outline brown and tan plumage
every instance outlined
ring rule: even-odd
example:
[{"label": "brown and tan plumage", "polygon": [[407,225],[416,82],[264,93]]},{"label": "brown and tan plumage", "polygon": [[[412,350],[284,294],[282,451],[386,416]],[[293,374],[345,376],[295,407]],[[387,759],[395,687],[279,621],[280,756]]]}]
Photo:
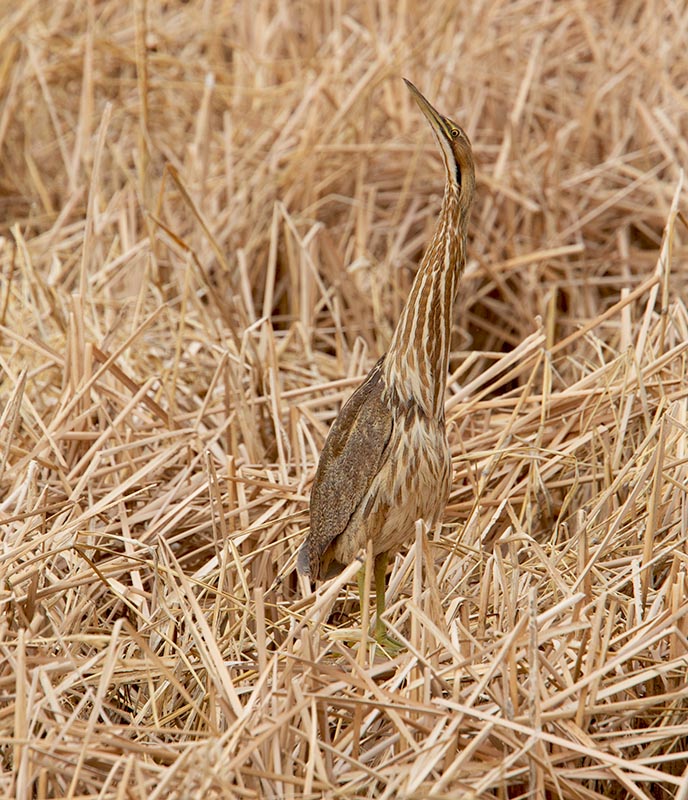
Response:
[{"label": "brown and tan plumage", "polygon": [[326,440],[317,469],[310,502],[311,529],[298,555],[297,570],[317,581],[338,574],[371,539],[375,561],[375,581],[378,617],[375,636],[382,642],[385,630],[380,617],[384,607],[384,582],[388,556],[412,537],[416,520],[423,519],[431,526],[437,523],[447,502],[451,481],[451,462],[445,427],[444,398],[450,343],[452,309],[459,277],[465,264],[467,226],[475,189],[475,176],[471,145],[462,128],[438,113],[410,82],[405,81],[430,124],[439,143],[446,172],[445,193],[433,238],[422,260],[388,350],[343,407]]}]

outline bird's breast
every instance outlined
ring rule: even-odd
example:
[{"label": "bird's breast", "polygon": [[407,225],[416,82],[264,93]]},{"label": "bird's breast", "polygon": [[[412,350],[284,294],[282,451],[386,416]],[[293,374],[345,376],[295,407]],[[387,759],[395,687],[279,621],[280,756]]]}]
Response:
[{"label": "bird's breast", "polygon": [[373,538],[375,552],[382,552],[396,549],[412,537],[416,520],[423,519],[429,526],[434,526],[440,518],[446,504],[451,483],[451,462],[444,421],[426,417],[421,414],[411,412],[397,422],[389,447],[389,457],[379,476],[380,481],[376,495],[379,508],[388,508],[378,532]]}]

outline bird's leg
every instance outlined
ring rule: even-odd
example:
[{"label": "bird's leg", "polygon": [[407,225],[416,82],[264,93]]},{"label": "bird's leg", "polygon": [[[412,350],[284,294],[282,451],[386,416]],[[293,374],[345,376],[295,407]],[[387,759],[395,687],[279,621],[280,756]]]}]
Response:
[{"label": "bird's leg", "polygon": [[385,609],[385,585],[386,571],[388,563],[388,552],[383,552],[376,556],[374,566],[375,591],[376,595],[376,612],[375,639],[382,649],[390,655],[394,655],[405,646],[402,643],[389,636],[386,631],[385,625],[382,619]]},{"label": "bird's leg", "polygon": [[382,618],[385,608],[385,585],[386,571],[388,563],[388,556],[387,552],[383,552],[375,557],[374,568],[375,589],[376,597],[376,614],[375,637],[378,641],[385,636],[386,630]]},{"label": "bird's leg", "polygon": [[359,601],[359,606],[361,614],[361,646],[359,652],[361,658],[367,651],[367,644],[370,615],[370,604],[369,600],[370,594],[371,569],[374,561],[372,540],[368,540],[367,547],[366,557],[362,567],[358,571],[357,578]]}]

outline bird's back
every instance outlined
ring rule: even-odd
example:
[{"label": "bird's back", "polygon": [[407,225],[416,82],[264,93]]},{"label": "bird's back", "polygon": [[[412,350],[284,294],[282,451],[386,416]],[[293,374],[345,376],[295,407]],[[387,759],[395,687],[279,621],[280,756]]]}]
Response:
[{"label": "bird's back", "polygon": [[384,386],[382,379],[383,358],[373,367],[366,380],[350,397],[332,426],[323,448],[311,493],[310,512],[310,532],[299,553],[297,565],[299,571],[316,579],[331,571],[331,565],[336,570],[345,566],[332,564],[335,559],[332,546],[338,537],[344,534],[352,518],[368,495],[370,488],[384,461],[393,426],[392,413],[383,398]]}]

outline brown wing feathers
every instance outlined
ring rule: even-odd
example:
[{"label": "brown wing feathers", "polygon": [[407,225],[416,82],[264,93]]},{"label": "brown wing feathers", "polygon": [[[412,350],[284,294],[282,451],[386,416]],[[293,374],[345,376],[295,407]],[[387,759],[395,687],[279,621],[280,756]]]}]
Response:
[{"label": "brown wing feathers", "polygon": [[371,484],[384,460],[393,425],[392,413],[382,398],[384,385],[381,379],[383,357],[375,365],[364,382],[345,404],[330,431],[321,455],[311,495],[311,530],[299,553],[297,564],[298,571],[317,580],[320,574],[321,557],[328,547],[346,528],[353,514],[366,497]]}]

